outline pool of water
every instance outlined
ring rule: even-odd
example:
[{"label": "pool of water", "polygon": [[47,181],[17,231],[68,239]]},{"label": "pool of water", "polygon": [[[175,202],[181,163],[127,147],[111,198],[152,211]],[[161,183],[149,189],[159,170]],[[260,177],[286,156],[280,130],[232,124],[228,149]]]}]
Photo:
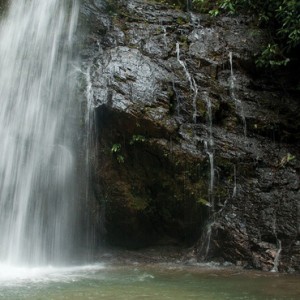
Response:
[{"label": "pool of water", "polygon": [[266,273],[254,271],[245,271],[234,268],[222,268],[210,265],[201,265],[187,266],[172,264],[154,264],[150,265],[138,264],[122,265],[96,264],[81,267],[55,268],[51,267],[43,268],[10,268],[6,266],[0,266],[0,299],[60,300],[65,299],[79,300],[110,299],[155,299],[159,300],[170,299],[174,300],[191,299],[212,300],[227,299],[300,299],[300,276],[294,275],[286,275],[274,273]]}]

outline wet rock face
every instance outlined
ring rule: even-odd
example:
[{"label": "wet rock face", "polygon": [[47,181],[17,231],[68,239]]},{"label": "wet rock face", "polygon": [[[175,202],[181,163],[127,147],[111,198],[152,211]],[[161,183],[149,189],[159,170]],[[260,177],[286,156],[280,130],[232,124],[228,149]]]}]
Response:
[{"label": "wet rock face", "polygon": [[[86,39],[81,53],[89,80],[89,94],[96,118],[95,126],[97,134],[92,157],[94,193],[105,216],[106,239],[109,243],[129,247],[142,247],[148,245],[182,244],[195,245],[199,258],[225,260],[251,267],[267,270],[274,268],[275,257],[279,254],[278,270],[299,270],[300,260],[300,249],[299,134],[299,93],[284,74],[273,77],[256,69],[253,58],[265,39],[264,33],[252,26],[246,17],[211,19],[206,16],[171,9],[166,5],[150,1],[133,0],[127,1],[90,1],[82,5],[81,22],[85,27]],[[211,236],[207,236],[207,227],[211,228]]]}]

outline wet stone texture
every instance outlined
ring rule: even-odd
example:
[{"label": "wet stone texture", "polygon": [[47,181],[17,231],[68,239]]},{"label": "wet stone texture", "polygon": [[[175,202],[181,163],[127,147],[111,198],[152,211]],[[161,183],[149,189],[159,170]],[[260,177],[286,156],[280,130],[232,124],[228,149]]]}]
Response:
[{"label": "wet stone texture", "polygon": [[[256,69],[254,59],[266,39],[263,32],[255,27],[247,17],[232,18],[224,17],[213,19],[208,16],[176,10],[154,1],[131,0],[125,1],[90,1],[82,3],[80,22],[85,40],[81,48],[81,54],[90,103],[94,107],[96,142],[91,152],[93,193],[98,204],[94,212],[94,221],[99,224],[99,236],[109,244],[131,248],[159,245],[185,245],[194,248],[198,259],[229,261],[245,267],[267,270],[300,271],[300,208],[299,175],[300,169],[299,132],[300,120],[299,91],[295,77],[282,73],[275,74]],[[211,117],[208,111],[211,103]],[[232,66],[230,62],[230,52],[232,56]],[[213,124],[210,129],[210,116]]]}]

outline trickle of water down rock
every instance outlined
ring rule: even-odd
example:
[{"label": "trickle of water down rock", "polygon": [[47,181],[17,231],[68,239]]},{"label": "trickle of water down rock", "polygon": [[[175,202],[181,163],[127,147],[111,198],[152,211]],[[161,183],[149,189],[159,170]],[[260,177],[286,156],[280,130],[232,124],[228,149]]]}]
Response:
[{"label": "trickle of water down rock", "polygon": [[65,262],[73,246],[75,225],[74,220],[76,213],[76,191],[74,187],[75,178],[74,174],[75,155],[72,151],[76,129],[73,123],[74,107],[71,102],[74,98],[72,94],[74,79],[70,72],[70,63],[72,39],[77,21],[78,5],[75,0],[66,1],[56,0],[12,0],[6,15],[2,19],[0,26],[0,92],[1,98],[0,123],[0,262],[11,265],[29,265],[56,264]]}]

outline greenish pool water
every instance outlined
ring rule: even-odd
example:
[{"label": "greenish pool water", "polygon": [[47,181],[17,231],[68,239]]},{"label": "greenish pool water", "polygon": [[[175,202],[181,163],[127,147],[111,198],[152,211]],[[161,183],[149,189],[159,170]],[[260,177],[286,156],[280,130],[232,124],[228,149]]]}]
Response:
[{"label": "greenish pool water", "polygon": [[170,299],[175,300],[184,299],[216,300],[221,299],[300,299],[300,276],[258,272],[254,271],[246,271],[230,268],[219,268],[205,265],[187,266],[168,264],[143,265],[139,264],[125,265],[99,265],[69,268],[55,268],[33,269],[17,268],[13,269],[0,266],[0,299],[62,300],[69,299],[75,300],[114,299],[155,299],[159,300]]}]

